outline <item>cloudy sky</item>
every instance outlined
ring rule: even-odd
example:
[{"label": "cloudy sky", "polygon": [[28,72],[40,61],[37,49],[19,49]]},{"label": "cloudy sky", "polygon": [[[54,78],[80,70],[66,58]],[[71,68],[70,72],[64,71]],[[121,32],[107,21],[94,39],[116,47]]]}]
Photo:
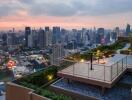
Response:
[{"label": "cloudy sky", "polygon": [[0,0],[0,29],[9,29],[13,27],[22,28],[26,26],[38,27],[51,26],[61,26],[67,28],[75,28],[88,27],[86,28],[98,27],[113,28],[117,26],[124,28],[126,25],[128,23],[132,25],[132,0]]}]

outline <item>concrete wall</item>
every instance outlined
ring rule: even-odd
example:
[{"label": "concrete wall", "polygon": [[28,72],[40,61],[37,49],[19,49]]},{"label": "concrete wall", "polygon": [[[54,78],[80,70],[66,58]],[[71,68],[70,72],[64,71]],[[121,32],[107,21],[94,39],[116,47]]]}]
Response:
[{"label": "concrete wall", "polygon": [[31,96],[32,99],[30,100],[51,100],[47,98],[36,94],[34,93],[32,93],[32,98]]},{"label": "concrete wall", "polygon": [[52,91],[53,91],[57,94],[63,94],[67,96],[69,96],[73,99],[71,100],[99,100],[96,98],[83,95],[73,92],[59,88],[52,86],[51,85],[49,89]]},{"label": "concrete wall", "polygon": [[32,92],[34,92],[34,90],[21,86],[13,83],[8,82],[10,83],[7,83],[6,88],[6,100],[51,100],[47,98],[36,94]]},{"label": "concrete wall", "polygon": [[33,90],[23,87],[13,83],[7,83],[6,88],[6,100],[30,100],[30,97],[29,92],[33,91]]}]

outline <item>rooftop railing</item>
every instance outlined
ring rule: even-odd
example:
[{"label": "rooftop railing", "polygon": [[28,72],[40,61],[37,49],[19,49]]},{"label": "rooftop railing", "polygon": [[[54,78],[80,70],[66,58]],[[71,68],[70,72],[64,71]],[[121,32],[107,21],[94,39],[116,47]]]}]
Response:
[{"label": "rooftop railing", "polygon": [[91,68],[91,63],[87,62],[78,62],[65,69],[61,71],[62,73],[71,75],[79,77],[87,78],[101,81],[110,82],[111,82],[121,74],[127,69],[127,56],[126,56],[123,58],[111,65],[103,64],[94,64],[93,62],[92,67],[92,71]]}]

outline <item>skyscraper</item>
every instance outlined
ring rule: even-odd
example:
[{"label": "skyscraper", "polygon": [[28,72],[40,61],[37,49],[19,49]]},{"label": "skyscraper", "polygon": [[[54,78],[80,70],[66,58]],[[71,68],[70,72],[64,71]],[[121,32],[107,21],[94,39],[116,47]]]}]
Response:
[{"label": "skyscraper", "polygon": [[111,43],[110,42],[110,34],[109,31],[106,35],[105,40],[105,44]]},{"label": "skyscraper", "polygon": [[3,46],[6,46],[7,44],[7,34],[2,34],[2,36]]},{"label": "skyscraper", "polygon": [[32,35],[33,47],[36,47],[34,48],[38,47],[38,31],[34,29],[32,31]]},{"label": "skyscraper", "polygon": [[45,36],[46,42],[45,40],[46,44],[45,43],[46,47],[50,45],[52,45],[52,31],[48,28],[50,27],[45,27]]},{"label": "skyscraper", "polygon": [[104,39],[104,28],[98,28],[96,36],[96,42],[97,44],[101,44],[103,39]]},{"label": "skyscraper", "polygon": [[120,37],[121,35],[119,27],[117,27],[116,26],[115,31],[117,35],[117,37]]},{"label": "skyscraper", "polygon": [[128,25],[127,23],[126,32],[125,36],[128,36],[129,35],[131,31],[129,23]]},{"label": "skyscraper", "polygon": [[25,46],[28,47],[28,37],[31,33],[31,28],[29,27],[25,27]]},{"label": "skyscraper", "polygon": [[53,43],[52,48],[51,60],[50,60],[52,65],[60,65],[61,59],[61,57],[65,56],[64,50],[64,46],[60,43],[56,43],[58,44],[54,44]]},{"label": "skyscraper", "polygon": [[38,47],[41,48],[45,48],[46,46],[46,38],[45,31],[44,30],[40,28],[38,34]]},{"label": "skyscraper", "polygon": [[34,43],[33,42],[33,32],[31,30],[31,32],[28,36],[28,47],[32,48]]},{"label": "skyscraper", "polygon": [[16,33],[8,33],[7,38],[7,45],[14,46],[12,45],[17,45],[18,43],[18,38],[16,37]]},{"label": "skyscraper", "polygon": [[61,36],[60,32],[61,34],[60,27],[53,27],[53,42],[54,44],[59,42],[60,40],[61,42]]},{"label": "skyscraper", "polygon": [[115,41],[117,40],[117,33],[116,32],[112,32],[111,35],[112,40]]},{"label": "skyscraper", "polygon": [[51,29],[48,27],[49,26],[45,27],[45,32],[49,31]]}]

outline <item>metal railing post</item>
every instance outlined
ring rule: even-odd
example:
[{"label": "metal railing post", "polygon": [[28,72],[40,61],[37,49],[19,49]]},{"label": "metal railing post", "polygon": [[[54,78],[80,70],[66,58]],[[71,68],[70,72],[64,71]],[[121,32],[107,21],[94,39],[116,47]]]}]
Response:
[{"label": "metal railing post", "polygon": [[74,63],[73,66],[73,77],[74,75],[75,67],[74,69],[75,65]]},{"label": "metal railing post", "polygon": [[88,79],[89,77],[89,62],[88,64]]},{"label": "metal railing post", "polygon": [[111,77],[110,75],[111,82],[113,80],[112,77],[112,69],[113,69],[111,65]]},{"label": "metal railing post", "polygon": [[117,77],[118,75],[118,71],[119,67],[118,69],[118,63],[120,62],[117,62]]},{"label": "metal railing post", "polygon": [[122,73],[123,71],[123,66],[124,66],[123,62],[124,58],[122,60]]},{"label": "metal railing post", "polygon": [[104,82],[105,80],[105,65],[104,67]]}]

